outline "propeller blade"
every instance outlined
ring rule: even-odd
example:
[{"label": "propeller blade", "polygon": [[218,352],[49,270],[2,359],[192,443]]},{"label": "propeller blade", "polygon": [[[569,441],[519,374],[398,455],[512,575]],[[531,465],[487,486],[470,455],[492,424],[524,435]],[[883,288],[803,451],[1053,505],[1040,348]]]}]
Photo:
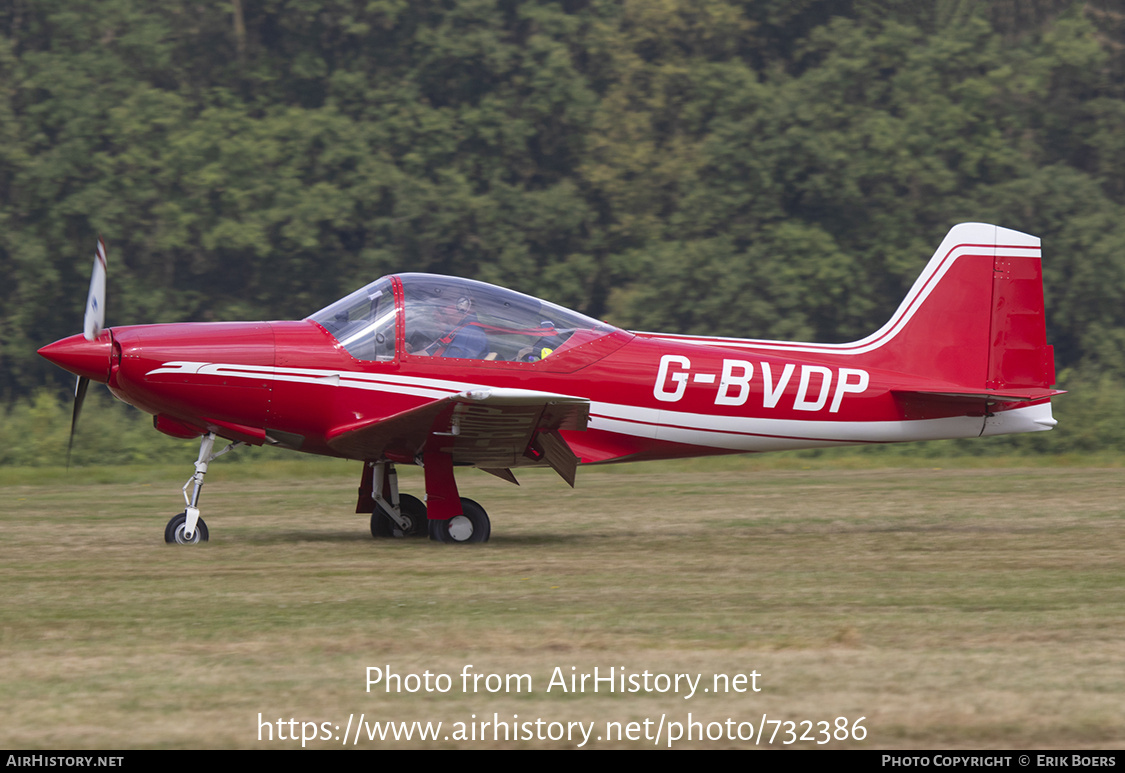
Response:
[{"label": "propeller blade", "polygon": [[91,277],[90,287],[85,311],[83,336],[88,340],[95,340],[100,334],[104,326],[104,314],[106,271],[106,253],[104,241],[99,237]]},{"label": "propeller blade", "polygon": [[72,420],[69,439],[68,443],[66,465],[69,470],[71,454],[77,423],[86,395],[90,380],[89,378],[79,376],[76,381]]},{"label": "propeller blade", "polygon": [[[84,316],[83,335],[86,340],[93,341],[99,337],[104,327],[105,288],[107,264],[104,240],[99,236],[92,269],[90,284]],[[69,468],[75,433],[78,421],[90,381],[89,377],[79,376],[76,382],[71,426],[68,442],[66,465]]]}]

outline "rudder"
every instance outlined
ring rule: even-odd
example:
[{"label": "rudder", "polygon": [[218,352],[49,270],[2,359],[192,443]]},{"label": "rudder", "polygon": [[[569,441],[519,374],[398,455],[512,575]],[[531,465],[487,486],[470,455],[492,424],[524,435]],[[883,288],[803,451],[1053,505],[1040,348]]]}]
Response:
[{"label": "rudder", "polygon": [[986,386],[990,389],[1006,389],[1024,387],[1050,387],[1055,381],[1053,347],[1047,344],[1041,264],[1036,250],[1036,256],[996,256],[994,263],[989,371]]}]

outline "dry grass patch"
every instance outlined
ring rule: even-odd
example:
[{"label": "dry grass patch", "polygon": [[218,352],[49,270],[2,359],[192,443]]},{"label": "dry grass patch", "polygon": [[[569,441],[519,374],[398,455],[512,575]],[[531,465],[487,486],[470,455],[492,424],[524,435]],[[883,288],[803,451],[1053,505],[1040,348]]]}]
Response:
[{"label": "dry grass patch", "polygon": [[[209,481],[203,503],[213,542],[188,550],[162,544],[163,522],[178,509],[178,483],[0,486],[0,649],[2,656],[0,723],[11,747],[278,747],[258,740],[258,716],[346,724],[349,714],[375,720],[469,721],[470,715],[585,722],[717,720],[866,718],[866,748],[1103,747],[1119,743],[1125,696],[1120,644],[1125,634],[1121,469],[681,470],[664,464],[647,473],[582,470],[575,491],[548,475],[522,474],[520,489],[472,472],[463,476],[463,493],[485,504],[493,518],[493,542],[468,547],[370,539],[365,517],[350,513],[356,481],[335,473],[291,480],[228,473]],[[695,695],[545,692],[554,670],[573,668],[701,675],[759,672],[761,692]],[[448,694],[365,692],[365,667],[457,675],[470,662],[478,673],[530,674],[535,692],[463,694],[458,678]],[[439,741],[403,745],[575,746],[565,741]],[[645,746],[652,742],[601,740],[592,746]],[[726,741],[680,742],[679,746],[739,746]],[[402,488],[419,489],[420,478],[407,474]]]}]

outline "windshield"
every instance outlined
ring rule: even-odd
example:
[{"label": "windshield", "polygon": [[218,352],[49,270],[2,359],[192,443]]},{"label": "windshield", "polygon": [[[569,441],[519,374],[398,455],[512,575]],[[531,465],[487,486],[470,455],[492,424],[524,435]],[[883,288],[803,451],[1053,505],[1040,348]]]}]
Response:
[{"label": "windshield", "polygon": [[362,360],[389,361],[395,357],[395,313],[393,292],[390,277],[384,277],[351,294],[307,318],[318,323],[334,336],[353,357]]},{"label": "windshield", "polygon": [[581,340],[585,342],[614,331],[614,327],[545,301],[502,288],[470,280],[423,274],[404,274],[399,277],[402,283],[405,313],[404,334],[408,354],[515,362],[536,362]]}]

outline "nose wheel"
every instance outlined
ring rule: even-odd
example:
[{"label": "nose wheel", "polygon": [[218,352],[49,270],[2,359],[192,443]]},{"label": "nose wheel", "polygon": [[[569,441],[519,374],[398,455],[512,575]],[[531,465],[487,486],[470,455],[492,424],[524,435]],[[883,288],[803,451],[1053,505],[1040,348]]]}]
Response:
[{"label": "nose wheel", "polygon": [[209,532],[203,519],[197,518],[195,528],[190,538],[186,537],[187,519],[187,513],[185,512],[172,517],[166,526],[164,535],[166,543],[175,544],[196,544],[200,542],[207,542],[209,538]]}]

